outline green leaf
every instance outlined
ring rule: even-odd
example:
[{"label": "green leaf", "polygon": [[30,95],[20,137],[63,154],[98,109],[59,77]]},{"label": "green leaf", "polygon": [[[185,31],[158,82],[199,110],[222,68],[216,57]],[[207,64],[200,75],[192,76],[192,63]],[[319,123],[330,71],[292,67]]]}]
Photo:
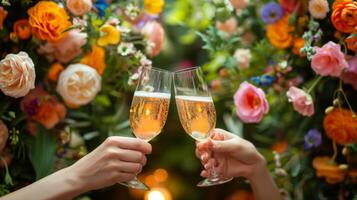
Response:
[{"label": "green leaf", "polygon": [[37,136],[33,138],[32,139],[28,144],[28,148],[29,150],[28,152],[30,160],[33,166],[36,173],[36,180],[38,180],[50,174],[52,170],[54,165],[55,157],[56,145],[57,147],[56,141],[54,137],[50,135],[44,127],[38,124],[37,129]]}]

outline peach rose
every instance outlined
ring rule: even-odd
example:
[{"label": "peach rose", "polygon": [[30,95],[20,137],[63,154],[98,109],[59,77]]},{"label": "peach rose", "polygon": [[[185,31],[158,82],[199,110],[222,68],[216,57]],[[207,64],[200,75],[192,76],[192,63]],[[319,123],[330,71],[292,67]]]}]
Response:
[{"label": "peach rose", "polygon": [[216,24],[216,28],[219,30],[224,32],[228,34],[228,36],[231,36],[237,29],[237,22],[235,18],[233,17],[230,18],[223,22],[217,21]]},{"label": "peach rose", "polygon": [[236,107],[236,111],[237,115],[243,122],[248,123],[257,123],[261,121],[264,115],[268,113],[269,109],[269,105],[265,96],[265,94],[263,90],[247,82],[243,82],[237,91],[234,96],[234,102]]},{"label": "peach rose", "polygon": [[151,22],[146,23],[144,27],[142,28],[141,32],[146,38],[149,42],[149,44],[146,49],[146,53],[150,56],[152,57],[158,55],[160,52],[164,41],[165,33],[163,28],[160,23],[159,23],[155,21],[151,21]]},{"label": "peach rose", "polygon": [[9,135],[7,126],[4,124],[2,120],[0,120],[0,152],[5,148],[8,138]]},{"label": "peach rose", "polygon": [[58,101],[56,97],[51,95],[40,87],[33,90],[22,99],[21,104],[21,109],[28,117],[30,119],[38,122],[48,129],[52,128],[64,118],[66,114],[66,109],[64,105]]},{"label": "peach rose", "polygon": [[313,101],[311,95],[300,89],[295,87],[290,87],[287,93],[287,94],[289,101],[293,103],[294,110],[300,113],[301,115],[306,116],[312,116],[314,113],[314,106]]},{"label": "peach rose", "polygon": [[101,78],[97,71],[91,67],[87,65],[82,64],[74,64],[70,65],[60,74],[57,85],[57,91],[62,97],[65,102],[69,107],[73,108],[88,104],[90,102],[94,99],[97,94],[101,89]]},{"label": "peach rose", "polygon": [[231,3],[236,10],[240,10],[246,8],[248,6],[249,2],[249,0],[230,0]]},{"label": "peach rose", "polygon": [[17,98],[25,96],[30,90],[34,88],[35,84],[35,76],[36,78],[34,64],[31,59],[26,52],[21,52],[17,54],[8,54],[4,59],[0,61],[0,89],[5,95]]},{"label": "peach rose", "polygon": [[357,30],[357,3],[356,1],[348,0],[343,0],[345,1],[335,2],[333,5],[333,11],[331,16],[331,20],[336,29],[341,32],[345,33],[349,33],[356,32]]},{"label": "peach rose", "polygon": [[50,61],[54,58],[60,62],[63,63],[67,63],[69,62],[82,53],[82,51],[81,47],[86,44],[86,42],[87,34],[80,31],[81,30],[75,29],[71,29],[73,30],[68,31],[67,35],[60,41],[56,43],[49,43],[49,42],[44,45],[39,47],[38,52],[41,54],[45,54],[48,58]]},{"label": "peach rose", "polygon": [[320,48],[316,46],[316,54],[312,57],[311,66],[314,71],[318,74],[322,76],[332,76],[339,77],[344,69],[348,67],[348,64],[343,53],[342,53],[340,45],[337,44],[331,41],[326,44]]},{"label": "peach rose", "polygon": [[57,42],[63,38],[63,37],[67,33],[63,32],[68,29],[72,24],[69,20],[69,17],[64,9],[54,2],[52,1],[39,1],[36,5],[32,7],[28,10],[29,20],[29,24],[31,25],[33,34],[39,39],[44,40],[51,42]]},{"label": "peach rose", "polygon": [[3,28],[3,23],[8,13],[1,5],[0,8],[0,30],[4,29]]},{"label": "peach rose", "polygon": [[92,6],[92,0],[66,0],[66,5],[68,9],[72,14],[77,16],[81,16],[87,13],[91,10]]}]

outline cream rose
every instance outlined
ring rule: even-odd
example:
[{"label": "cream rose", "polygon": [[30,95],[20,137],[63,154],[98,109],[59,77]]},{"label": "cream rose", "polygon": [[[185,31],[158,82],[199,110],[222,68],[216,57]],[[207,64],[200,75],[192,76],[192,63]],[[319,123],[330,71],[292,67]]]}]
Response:
[{"label": "cream rose", "polygon": [[68,9],[72,14],[77,16],[81,16],[87,13],[91,10],[92,6],[92,1],[90,0],[67,0],[66,3],[66,5]]},{"label": "cream rose", "polygon": [[8,54],[4,59],[0,61],[0,89],[5,95],[17,98],[25,96],[29,91],[35,87],[35,76],[36,78],[34,64],[32,60],[26,52],[21,52],[17,54]]},{"label": "cream rose", "polygon": [[64,101],[68,106],[73,108],[85,105],[92,101],[100,90],[101,88],[101,78],[97,71],[87,65],[81,64],[71,64],[60,74],[57,85],[57,91],[62,97]]}]

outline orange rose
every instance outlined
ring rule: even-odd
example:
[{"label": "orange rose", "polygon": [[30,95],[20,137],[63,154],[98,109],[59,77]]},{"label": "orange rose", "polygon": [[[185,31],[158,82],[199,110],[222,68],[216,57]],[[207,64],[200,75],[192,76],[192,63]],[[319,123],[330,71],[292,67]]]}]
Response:
[{"label": "orange rose", "polygon": [[304,42],[305,42],[303,38],[296,38],[294,41],[293,49],[293,53],[297,55],[302,56],[301,51],[300,53],[300,49],[304,47]]},{"label": "orange rose", "polygon": [[24,40],[29,38],[31,35],[31,27],[27,19],[23,19],[16,21],[14,24],[13,31],[19,38]]},{"label": "orange rose", "polygon": [[293,39],[294,39],[291,33],[294,31],[294,27],[289,25],[289,15],[286,15],[276,23],[268,25],[267,28],[267,36],[272,45],[280,49],[284,49],[290,47],[293,43]]},{"label": "orange rose", "polygon": [[335,164],[330,162],[330,158],[326,156],[320,156],[314,158],[312,164],[316,171],[316,173],[317,177],[321,177],[325,178],[327,183],[331,184],[335,184],[343,181],[345,178],[347,170],[339,167],[339,166]]},{"label": "orange rose", "polygon": [[345,39],[346,45],[347,43],[347,48],[357,53],[357,32],[353,34]]},{"label": "orange rose", "polygon": [[346,144],[353,143],[357,142],[357,119],[353,118],[353,113],[350,111],[345,109],[339,108],[335,108],[325,116],[323,124],[326,132],[328,136],[339,144]]},{"label": "orange rose", "polygon": [[65,34],[64,31],[72,25],[67,14],[65,10],[55,3],[51,1],[40,1],[33,7],[28,10],[29,18],[29,24],[31,25],[32,29],[34,35],[39,38],[51,42],[56,42],[62,39]]},{"label": "orange rose", "polygon": [[3,23],[8,13],[1,5],[0,8],[0,30],[4,29],[3,28]]},{"label": "orange rose", "polygon": [[56,63],[52,64],[50,69],[49,70],[47,74],[48,79],[52,81],[56,82],[60,74],[64,69],[63,65],[59,63]]},{"label": "orange rose", "polygon": [[30,91],[30,93],[23,98],[21,102],[21,110],[26,113],[29,118],[33,120],[38,122],[48,129],[52,128],[60,121],[65,117],[66,113],[66,109],[64,105],[58,101],[56,97],[52,96],[45,91],[41,88],[36,88]]},{"label": "orange rose", "polygon": [[99,74],[102,75],[103,72],[106,67],[105,58],[105,51],[103,48],[96,45],[92,45],[92,51],[88,53],[81,59],[80,63],[88,65],[93,68],[96,69]]},{"label": "orange rose", "polygon": [[331,20],[336,29],[344,33],[349,33],[356,32],[357,30],[357,2],[355,1],[349,0],[345,0],[343,1],[339,1],[334,3],[333,6],[333,11],[331,16]]}]

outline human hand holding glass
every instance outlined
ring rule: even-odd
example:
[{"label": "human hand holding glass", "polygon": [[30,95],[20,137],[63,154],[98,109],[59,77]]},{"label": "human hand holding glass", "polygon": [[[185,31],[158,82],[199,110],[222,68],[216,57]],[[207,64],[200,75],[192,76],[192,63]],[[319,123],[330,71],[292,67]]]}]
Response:
[{"label": "human hand holding glass", "polygon": [[[204,80],[202,69],[198,67],[183,70],[175,72],[174,77],[175,95],[176,103],[181,123],[185,131],[193,138],[198,141],[206,141],[210,136],[211,131],[216,127],[216,112],[212,98],[207,85]],[[227,178],[219,177],[213,166],[210,176],[199,183],[197,186],[202,187],[210,186],[225,183],[233,179],[231,178]]]},{"label": "human hand holding glass", "polygon": [[[130,110],[130,125],[135,136],[140,139],[148,142],[160,133],[165,124],[167,118],[171,94],[171,84],[172,80],[171,76],[171,72],[155,68],[145,68],[142,72],[133,98]],[[149,190],[148,186],[141,182],[136,177],[132,180],[127,182],[120,183],[128,187],[139,189]]]}]

